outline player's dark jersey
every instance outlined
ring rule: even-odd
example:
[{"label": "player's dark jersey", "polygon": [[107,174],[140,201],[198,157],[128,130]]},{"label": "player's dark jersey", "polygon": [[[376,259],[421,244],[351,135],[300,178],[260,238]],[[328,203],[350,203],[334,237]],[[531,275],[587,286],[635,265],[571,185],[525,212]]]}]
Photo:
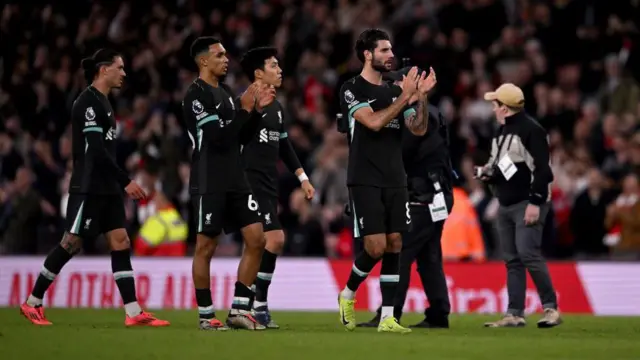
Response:
[{"label": "player's dark jersey", "polygon": [[193,147],[192,163],[190,181],[190,194],[204,194],[229,191],[237,191],[244,192],[250,189],[246,179],[241,161],[240,150],[239,134],[249,117],[249,113],[244,110],[239,109],[239,104],[235,102],[229,88],[222,84],[217,87],[213,87],[202,80],[197,78],[189,87],[182,105],[184,118]]},{"label": "player's dark jersey", "polygon": [[350,147],[347,182],[347,186],[371,186],[384,188],[389,187],[406,187],[406,178],[402,160],[401,138],[404,125],[402,113],[378,132],[371,130],[353,118],[353,114],[359,109],[370,106],[374,112],[387,108],[401,95],[401,88],[391,84],[374,85],[358,75],[344,83],[340,90],[341,111],[349,123],[349,131]]},{"label": "player's dark jersey", "polygon": [[79,96],[74,103],[72,109],[72,149],[73,169],[69,189],[69,193],[86,194],[98,194],[102,195],[115,194],[121,194],[124,188],[130,181],[127,173],[118,167],[115,159],[116,151],[116,123],[113,110],[107,97],[95,88],[89,85]]},{"label": "player's dark jersey", "polygon": [[274,195],[277,195],[278,179],[277,163],[280,157],[280,143],[288,137],[287,133],[285,129],[284,112],[280,103],[276,100],[263,110],[258,128],[247,144],[243,147],[242,152],[246,173],[251,187],[254,191],[263,192]]}]

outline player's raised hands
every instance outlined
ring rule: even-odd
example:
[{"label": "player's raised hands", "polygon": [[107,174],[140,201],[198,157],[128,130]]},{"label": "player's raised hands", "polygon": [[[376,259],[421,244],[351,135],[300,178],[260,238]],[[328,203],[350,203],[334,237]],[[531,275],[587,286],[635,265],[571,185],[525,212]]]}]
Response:
[{"label": "player's raised hands", "polygon": [[126,192],[128,196],[135,200],[146,198],[147,194],[145,192],[135,181],[131,181],[125,188],[125,192]]},{"label": "player's raised hands", "polygon": [[434,88],[437,83],[436,74],[433,68],[430,66],[430,71],[427,77],[426,72],[422,72],[418,84],[418,90],[421,95],[425,95]]},{"label": "player's raised hands", "polygon": [[264,84],[258,88],[257,93],[257,99],[256,110],[260,112],[274,101],[276,96],[276,91],[274,86]]},{"label": "player's raised hands", "polygon": [[253,82],[241,96],[240,101],[242,109],[243,109],[249,112],[253,111],[256,105],[259,88],[259,85]]},{"label": "player's raised hands", "polygon": [[419,79],[418,68],[414,66],[410,70],[407,75],[403,76],[402,84],[401,87],[404,94],[410,97],[417,92],[418,85]]}]

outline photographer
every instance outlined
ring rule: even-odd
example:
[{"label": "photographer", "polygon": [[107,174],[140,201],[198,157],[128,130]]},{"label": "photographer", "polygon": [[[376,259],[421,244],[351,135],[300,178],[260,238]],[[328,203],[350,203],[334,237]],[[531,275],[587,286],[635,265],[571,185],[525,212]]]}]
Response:
[{"label": "photographer", "polygon": [[544,317],[536,324],[541,328],[553,327],[561,323],[556,295],[546,263],[541,253],[541,244],[545,219],[550,207],[550,187],[553,177],[549,162],[549,150],[546,132],[538,123],[524,112],[525,99],[522,90],[515,85],[506,83],[500,86],[496,91],[486,93],[484,99],[493,103],[493,110],[500,125],[498,135],[492,142],[491,157],[484,167],[476,168],[475,176],[490,184],[500,204],[498,215],[498,234],[507,270],[507,286],[509,301],[507,312],[503,318],[494,322],[486,323],[485,327],[516,327],[525,326],[524,313],[526,294],[527,269],[538,290],[544,311]]}]

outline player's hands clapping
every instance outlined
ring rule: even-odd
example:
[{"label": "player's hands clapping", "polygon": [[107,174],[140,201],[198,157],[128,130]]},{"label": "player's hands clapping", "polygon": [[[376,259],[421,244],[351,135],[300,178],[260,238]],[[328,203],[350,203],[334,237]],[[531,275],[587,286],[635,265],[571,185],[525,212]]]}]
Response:
[{"label": "player's hands clapping", "polygon": [[425,95],[434,88],[437,82],[435,70],[430,66],[430,71],[427,77],[426,72],[422,72],[418,84],[418,92],[423,96]]},{"label": "player's hands clapping", "polygon": [[259,85],[253,82],[241,96],[240,101],[242,109],[246,110],[248,112],[252,112],[256,105],[259,88]]},{"label": "player's hands clapping", "polygon": [[403,94],[409,98],[413,95],[418,91],[418,83],[420,79],[418,72],[418,68],[414,66],[410,70],[406,76],[403,76],[403,80],[401,86]]},{"label": "player's hands clapping", "polygon": [[256,110],[261,113],[263,109],[269,105],[275,100],[276,94],[275,88],[271,85],[266,85],[266,84],[258,88],[257,97]]},{"label": "player's hands clapping", "polygon": [[240,99],[241,107],[245,110],[249,112],[253,111],[254,109],[261,112],[263,108],[269,105],[274,101],[276,94],[275,88],[271,85],[256,83],[252,83],[242,95]]},{"label": "player's hands clapping", "polygon": [[145,192],[135,181],[131,181],[125,188],[125,192],[126,192],[128,196],[135,200],[146,198],[147,194]]}]

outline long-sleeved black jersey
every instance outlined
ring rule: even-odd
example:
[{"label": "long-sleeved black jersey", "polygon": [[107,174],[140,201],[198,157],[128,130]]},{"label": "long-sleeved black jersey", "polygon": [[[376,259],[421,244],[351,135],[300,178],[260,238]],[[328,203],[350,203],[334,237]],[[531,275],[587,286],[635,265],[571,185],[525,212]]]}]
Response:
[{"label": "long-sleeved black jersey", "polygon": [[259,130],[254,132],[247,143],[243,148],[242,155],[248,179],[253,191],[277,196],[278,182],[278,174],[277,165],[278,159],[282,159],[289,170],[294,173],[301,165],[289,140],[286,128],[287,118],[281,104],[276,100],[264,109],[257,127]]},{"label": "long-sleeved black jersey", "polygon": [[222,84],[217,87],[213,87],[201,79],[197,79],[190,85],[182,105],[184,118],[193,147],[190,183],[190,194],[204,194],[222,191],[238,191],[242,192],[250,190],[243,168],[240,152],[240,138],[245,126],[252,115],[245,110],[241,109],[234,99],[229,88]]},{"label": "long-sleeved black jersey", "polygon": [[90,86],[79,95],[72,107],[72,149],[73,169],[69,189],[69,193],[86,194],[121,194],[130,181],[127,173],[118,166],[115,159],[116,151],[116,123],[113,110],[107,97],[95,88]]}]

